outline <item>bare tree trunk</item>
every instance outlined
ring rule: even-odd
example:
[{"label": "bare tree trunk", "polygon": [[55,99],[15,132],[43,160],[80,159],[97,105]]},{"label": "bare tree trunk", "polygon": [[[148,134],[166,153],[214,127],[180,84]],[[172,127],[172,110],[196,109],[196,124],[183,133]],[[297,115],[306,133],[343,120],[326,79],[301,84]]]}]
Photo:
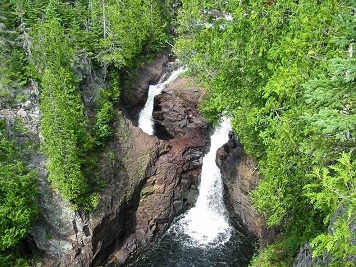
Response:
[{"label": "bare tree trunk", "polygon": [[103,21],[103,37],[106,38],[106,23],[105,8],[105,0],[102,0],[102,5]]},{"label": "bare tree trunk", "polygon": [[151,0],[150,7],[150,11],[151,13],[150,15],[151,29],[153,33],[153,9],[152,2]]}]

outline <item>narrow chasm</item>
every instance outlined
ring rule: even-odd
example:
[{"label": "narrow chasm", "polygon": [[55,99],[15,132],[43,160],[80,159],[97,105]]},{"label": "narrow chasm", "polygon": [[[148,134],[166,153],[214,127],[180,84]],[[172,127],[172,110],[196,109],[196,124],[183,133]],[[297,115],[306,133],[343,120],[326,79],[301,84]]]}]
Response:
[{"label": "narrow chasm", "polygon": [[[219,167],[215,164],[216,156],[216,152],[223,143],[228,140],[229,122],[224,122],[221,127],[215,129],[214,133],[211,137],[211,142],[210,151],[203,156],[201,171],[201,180],[199,184],[199,195],[193,196],[193,205],[189,205],[189,209],[174,219],[172,223],[166,230],[164,235],[160,238],[147,250],[141,254],[137,254],[129,259],[124,266],[134,267],[153,266],[164,267],[168,266],[177,267],[185,266],[218,267],[222,266],[241,267],[248,266],[255,249],[255,239],[232,213],[229,213],[224,204],[223,197],[223,184]],[[194,167],[200,154],[197,150],[190,149],[185,151],[189,159],[183,168],[188,170]],[[183,203],[190,203],[189,196],[185,195],[183,198]]]},{"label": "narrow chasm", "polygon": [[139,119],[140,113],[144,107],[147,101],[149,89],[150,85],[156,85],[164,75],[166,73],[171,71],[173,59],[169,50],[165,50],[161,52],[147,64],[141,67],[128,70],[122,73],[123,78],[124,81],[122,85],[122,91],[120,99],[120,107],[123,111],[126,118],[130,120],[135,127],[137,127],[139,123]]},{"label": "narrow chasm", "polygon": [[[152,61],[156,64],[149,64],[146,71],[141,70],[139,79],[145,80],[146,86],[141,86],[144,82],[140,80],[136,81],[137,86],[132,86],[130,91],[124,90],[121,96],[125,115],[130,119],[125,166],[129,180],[137,181],[133,199],[136,203],[132,203],[130,211],[133,217],[129,218],[129,230],[117,243],[113,252],[106,262],[106,266],[119,266],[125,262],[128,257],[139,255],[142,250],[148,247],[167,230],[175,218],[183,212],[194,206],[197,196],[197,186],[200,180],[203,156],[210,144],[209,135],[210,128],[196,108],[203,97],[204,90],[196,86],[188,79],[178,76],[184,70],[180,68],[167,72],[163,71],[166,67],[175,69],[167,56],[164,52],[159,58]],[[147,112],[150,118],[142,122],[143,110],[148,107],[140,103],[150,86],[149,82],[155,80],[146,73],[159,73],[163,73],[154,86],[160,91],[151,100],[151,111]],[[152,72],[151,68],[162,71]],[[142,97],[131,97],[141,95]],[[132,100],[126,103],[128,99]]]}]

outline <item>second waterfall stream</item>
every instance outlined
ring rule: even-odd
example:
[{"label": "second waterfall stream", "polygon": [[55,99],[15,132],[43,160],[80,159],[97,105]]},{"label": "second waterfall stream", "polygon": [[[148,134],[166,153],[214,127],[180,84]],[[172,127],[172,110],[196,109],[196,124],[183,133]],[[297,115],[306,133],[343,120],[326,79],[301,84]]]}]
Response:
[{"label": "second waterfall stream", "polygon": [[[217,150],[228,141],[228,134],[231,129],[230,120],[226,118],[223,118],[211,137],[211,144],[210,151],[204,156],[203,161],[201,177],[199,188],[199,195],[195,206],[185,213],[179,216],[159,241],[148,250],[136,258],[131,259],[126,266],[133,267],[221,267],[225,266],[232,267],[246,267],[254,251],[253,239],[248,235],[235,218],[230,215],[225,206],[223,199],[223,184],[220,170],[215,162]],[[150,135],[154,134],[154,124],[152,120],[154,97],[173,82],[184,69],[180,68],[175,71],[167,78],[164,76],[158,84],[149,86],[149,95],[145,106],[140,114],[139,121],[139,127],[145,132]]]},{"label": "second waterfall stream", "polygon": [[[215,163],[216,150],[228,141],[228,133],[231,129],[230,122],[228,119],[224,118],[222,122],[211,137],[211,145],[209,153],[204,157],[202,170],[201,181],[199,192],[199,196],[195,207],[189,210],[177,223],[172,226],[170,231],[181,232],[189,236],[191,240],[187,245],[194,245],[199,246],[212,245],[216,246],[227,241],[230,237],[231,228],[228,222],[228,216],[223,201],[223,187],[219,168]],[[176,70],[165,80],[165,74],[157,84],[149,86],[148,98],[144,107],[140,113],[139,120],[139,127],[145,132],[150,135],[154,134],[154,130],[152,116],[154,101],[155,96],[161,93],[163,89],[170,85],[185,69],[181,67]]]},{"label": "second waterfall stream", "polygon": [[154,130],[152,118],[152,114],[154,105],[154,97],[161,93],[163,89],[167,87],[174,81],[178,78],[179,74],[187,70],[183,67],[181,67],[176,70],[172,72],[170,76],[165,81],[166,75],[166,74],[163,75],[159,82],[155,85],[150,85],[149,87],[147,100],[144,107],[141,111],[139,115],[139,119],[138,126],[146,133],[150,135],[154,135]]},{"label": "second waterfall stream", "polygon": [[228,141],[228,134],[231,129],[230,120],[225,117],[222,122],[211,137],[211,144],[210,151],[204,156],[202,170],[201,181],[199,188],[199,194],[196,205],[185,214],[171,227],[170,231],[187,235],[189,237],[185,245],[192,246],[208,246],[213,247],[218,246],[228,241],[231,235],[231,227],[228,221],[228,215],[223,200],[223,187],[220,170],[215,162],[216,152],[222,145]]}]

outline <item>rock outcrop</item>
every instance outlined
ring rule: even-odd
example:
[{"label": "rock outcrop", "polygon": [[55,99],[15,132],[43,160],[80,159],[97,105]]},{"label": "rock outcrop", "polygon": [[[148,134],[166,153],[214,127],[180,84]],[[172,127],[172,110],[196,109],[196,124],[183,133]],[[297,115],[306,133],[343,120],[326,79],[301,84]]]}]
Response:
[{"label": "rock outcrop", "polygon": [[[81,211],[74,212],[67,201],[63,199],[57,191],[52,189],[51,185],[47,179],[46,157],[38,152],[32,153],[30,166],[38,170],[40,216],[30,232],[37,246],[42,252],[43,257],[38,266],[100,266],[121,242],[131,234],[135,220],[135,212],[139,203],[140,192],[149,174],[150,169],[156,159],[159,146],[159,141],[156,137],[148,136],[139,129],[133,126],[130,120],[126,119],[119,111],[114,124],[115,133],[108,143],[106,147],[97,153],[98,161],[98,167],[93,175],[102,180],[105,187],[99,197],[99,203],[96,209],[90,213]],[[87,60],[82,60],[75,70],[82,79],[81,88],[87,112],[91,112],[96,100],[96,95],[100,87],[107,86],[102,76],[102,70],[95,70]],[[3,109],[1,114],[13,121],[17,117],[24,121],[24,126],[28,128],[38,145],[40,141],[40,134],[39,127],[40,123],[39,100],[38,89],[33,101],[19,105],[14,109]],[[141,77],[137,82],[137,90],[147,89],[151,80],[156,80],[161,71],[165,67],[167,60],[167,54],[163,53],[145,69],[141,68]]]},{"label": "rock outcrop", "polygon": [[225,187],[226,200],[233,213],[236,214],[243,224],[247,227],[248,231],[259,239],[261,247],[272,241],[275,235],[275,230],[267,228],[264,217],[258,213],[252,205],[248,194],[255,188],[259,179],[255,162],[253,158],[245,153],[242,145],[231,131],[229,134],[229,141],[220,148],[217,152],[217,165],[221,168],[222,176]]},{"label": "rock outcrop", "polygon": [[155,98],[153,115],[155,132],[157,136],[170,139],[170,138],[183,137],[188,136],[192,129],[199,128],[206,124],[198,113],[197,106],[202,100],[203,95],[201,89],[193,84],[193,81],[185,78],[179,78],[168,88],[164,90]]},{"label": "rock outcrop", "polygon": [[[293,267],[305,267],[303,266],[312,267],[323,267],[330,266],[332,261],[331,257],[330,252],[324,252],[323,256],[316,257],[312,257],[313,250],[309,244],[305,242],[305,244],[301,246],[298,254],[294,261]],[[328,230],[328,235],[333,235],[335,230],[334,226],[338,218],[344,217],[347,212],[347,206],[343,205],[337,209],[330,219]],[[349,220],[348,226],[350,229],[351,233],[356,233],[356,218],[354,217],[350,222]],[[351,246],[356,246],[356,241],[355,234],[352,234],[349,240]],[[346,260],[353,262],[353,266],[356,266],[356,255],[350,255],[352,256]],[[339,266],[347,265],[345,262],[338,262]],[[337,263],[333,263],[333,266],[336,266]]]},{"label": "rock outcrop", "polygon": [[[148,138],[152,141],[150,150],[151,160],[144,172],[144,183],[140,195],[138,206],[132,224],[131,232],[111,259],[111,264],[122,263],[128,256],[138,252],[145,247],[168,228],[175,216],[194,205],[197,195],[197,187],[201,170],[203,156],[210,142],[208,131],[208,126],[196,109],[196,105],[200,101],[203,94],[202,90],[189,84],[188,80],[179,78],[173,85],[163,90],[161,94],[155,100],[155,106],[154,117],[161,130],[169,128],[171,132],[169,140],[160,140],[156,137],[148,136],[138,139],[140,143]],[[142,131],[136,128],[135,131]],[[188,102],[185,98],[190,99]]]},{"label": "rock outcrop", "polygon": [[294,261],[293,267],[313,267],[328,266],[328,263],[323,259],[315,257],[313,259],[312,254],[312,248],[307,244],[306,244],[301,247],[299,252],[297,256]]},{"label": "rock outcrop", "polygon": [[[124,167],[123,161],[128,150],[126,146],[130,137],[130,121],[123,118],[122,114],[118,113],[114,127],[115,133],[105,148],[97,152],[98,159],[96,171],[91,174],[101,180],[105,186],[99,197],[98,205],[96,209],[90,212],[78,211],[73,211],[69,202],[62,198],[58,191],[54,190],[47,178],[48,174],[46,168],[47,160],[45,156],[38,152],[34,153],[31,162],[32,167],[38,170],[38,182],[39,194],[38,201],[40,209],[39,219],[29,231],[43,257],[37,266],[96,266],[102,263],[110,254],[118,239],[125,235],[128,230],[127,222],[130,221],[130,209],[135,204],[134,197],[135,187],[138,182],[130,180],[128,172]],[[88,111],[95,103],[95,96],[104,81],[96,78],[99,74],[90,66],[82,66],[83,70],[79,69],[85,77],[86,81],[82,83],[83,100]],[[40,137],[39,128],[36,133],[38,140]],[[90,62],[84,62],[83,65],[90,64]]]},{"label": "rock outcrop", "polygon": [[138,69],[133,71],[129,74],[127,78],[129,82],[123,87],[123,91],[121,97],[121,105],[125,112],[125,116],[131,120],[134,126],[138,126],[138,121],[139,113],[145,104],[148,94],[148,86],[151,84],[156,84],[165,72],[173,69],[172,60],[170,57],[170,52],[165,50],[160,53],[158,57],[154,58],[149,64]]},{"label": "rock outcrop", "polygon": [[131,234],[135,219],[134,215],[138,205],[140,192],[146,177],[146,172],[150,169],[155,156],[152,152],[156,150],[158,138],[145,135],[142,131],[133,126],[130,121],[120,115],[115,123],[115,135],[104,150],[99,154],[100,158],[96,175],[104,181],[105,188],[100,195],[98,207],[90,213],[82,212],[74,212],[69,205],[57,192],[52,189],[46,179],[39,184],[48,192],[41,191],[40,195],[41,213],[38,223],[32,228],[31,233],[34,237],[38,248],[46,253],[40,266],[98,266],[105,262],[110,255],[123,239]]}]

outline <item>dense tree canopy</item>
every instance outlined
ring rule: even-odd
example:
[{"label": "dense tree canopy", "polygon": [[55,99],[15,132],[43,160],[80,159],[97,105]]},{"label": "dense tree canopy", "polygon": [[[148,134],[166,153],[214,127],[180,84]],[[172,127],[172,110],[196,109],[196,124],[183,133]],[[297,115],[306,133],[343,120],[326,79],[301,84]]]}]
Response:
[{"label": "dense tree canopy", "polygon": [[[109,123],[113,116],[113,108],[120,95],[118,72],[123,69],[132,67],[138,57],[160,51],[168,35],[168,24],[171,19],[170,10],[171,1],[108,0],[7,0],[0,3],[0,107],[9,107],[25,99],[20,95],[24,87],[38,84],[40,92],[40,107],[42,116],[41,133],[43,137],[42,148],[48,159],[49,181],[72,205],[73,209],[81,208],[92,209],[95,205],[99,189],[97,180],[87,168],[90,160],[88,155],[104,143],[112,133]],[[21,152],[16,150],[13,141],[9,139],[1,132],[0,151],[1,168],[0,173],[0,230],[1,234],[0,245],[1,252],[14,246],[26,233],[37,213],[37,208],[33,202],[36,191],[36,173],[27,171],[24,163],[19,160]],[[80,85],[84,78],[77,74],[80,67],[101,70],[107,83],[100,90],[92,123],[85,114]],[[87,62],[87,66],[81,66],[82,62]],[[6,264],[0,258],[0,265]]]},{"label": "dense tree canopy", "polygon": [[[19,95],[22,87],[34,80],[39,83],[41,98],[43,149],[49,160],[48,169],[52,185],[75,207],[93,208],[96,192],[94,178],[85,173],[87,153],[104,143],[112,133],[109,123],[113,116],[114,104],[120,97],[119,81],[115,71],[134,66],[138,56],[158,51],[164,46],[169,34],[169,26],[178,24],[175,52],[189,70],[209,91],[201,108],[207,118],[214,123],[225,111],[233,117],[233,127],[248,153],[256,157],[262,179],[252,195],[254,203],[261,213],[267,216],[268,226],[281,226],[284,234],[293,240],[288,257],[292,257],[302,243],[308,241],[314,248],[314,255],[320,255],[327,251],[331,254],[334,266],[351,266],[355,248],[348,241],[356,235],[350,231],[350,225],[355,224],[355,136],[356,120],[355,61],[356,9],[355,0],[287,0],[283,1],[265,0],[218,1],[206,0],[182,0],[176,21],[172,22],[171,7],[177,1],[101,0],[7,0],[0,3],[0,105],[9,106]],[[5,134],[1,132],[0,151],[1,168],[0,172],[1,230],[0,251],[9,248],[24,236],[37,211],[33,203],[35,173],[27,171],[23,162],[16,159],[19,152]],[[74,69],[82,59],[101,70],[110,85],[100,89],[93,123],[85,116],[80,88],[81,78]],[[326,231],[329,224],[333,225],[333,232]]]},{"label": "dense tree canopy", "polygon": [[110,81],[110,86],[101,89],[94,125],[92,131],[87,118],[84,114],[84,109],[79,88],[80,80],[73,68],[83,57],[89,63],[103,68],[103,73],[132,66],[136,57],[143,53],[158,51],[163,45],[167,35],[167,22],[170,18],[168,14],[162,14],[162,10],[169,10],[170,2],[143,1],[89,0],[84,1],[38,0],[23,1],[19,0],[11,0],[1,5],[0,23],[2,55],[0,69],[2,76],[0,94],[11,97],[11,86],[15,90],[22,78],[22,85],[31,79],[35,79],[39,82],[41,95],[41,109],[43,117],[41,132],[44,138],[43,148],[49,159],[49,178],[56,189],[76,207],[84,205],[90,207],[91,203],[85,203],[92,193],[93,178],[84,174],[85,156],[95,145],[103,143],[112,133],[109,125],[113,112],[113,102],[117,101],[120,93],[117,78],[111,74],[107,77]]},{"label": "dense tree canopy", "polygon": [[[354,45],[355,37],[355,1],[264,1],[221,1],[197,0],[184,2],[179,14],[179,37],[176,44],[176,53],[189,67],[191,74],[197,76],[208,89],[208,96],[202,108],[207,118],[213,121],[226,111],[233,117],[233,127],[247,151],[256,157],[259,163],[259,173],[263,177],[253,195],[254,204],[267,218],[268,226],[282,226],[287,235],[294,238],[297,250],[299,244],[314,238],[326,230],[331,215],[344,204],[347,208],[348,222],[355,220],[354,193],[351,189],[345,193],[349,202],[339,201],[332,207],[321,209],[320,202],[323,197],[333,199],[341,196],[332,197],[325,186],[329,185],[335,190],[343,191],[344,186],[353,188],[354,175],[349,168],[354,165],[355,151],[356,106]],[[337,264],[351,264],[350,255],[354,255],[355,247],[336,253],[341,243],[328,243],[319,236],[311,244],[320,246],[316,251],[331,250]],[[332,171],[323,174],[321,180],[314,177],[320,177],[318,167],[328,169],[329,164]],[[348,177],[347,181],[335,183],[336,177]],[[343,247],[348,243],[346,227],[342,227],[345,235]],[[337,229],[331,236],[339,235]]]},{"label": "dense tree canopy", "polygon": [[35,202],[35,198],[37,194],[36,172],[28,170],[25,165],[18,145],[11,141],[6,130],[6,122],[0,119],[0,264],[2,257],[2,253],[17,244],[25,236],[33,221],[37,218],[38,208]]}]

